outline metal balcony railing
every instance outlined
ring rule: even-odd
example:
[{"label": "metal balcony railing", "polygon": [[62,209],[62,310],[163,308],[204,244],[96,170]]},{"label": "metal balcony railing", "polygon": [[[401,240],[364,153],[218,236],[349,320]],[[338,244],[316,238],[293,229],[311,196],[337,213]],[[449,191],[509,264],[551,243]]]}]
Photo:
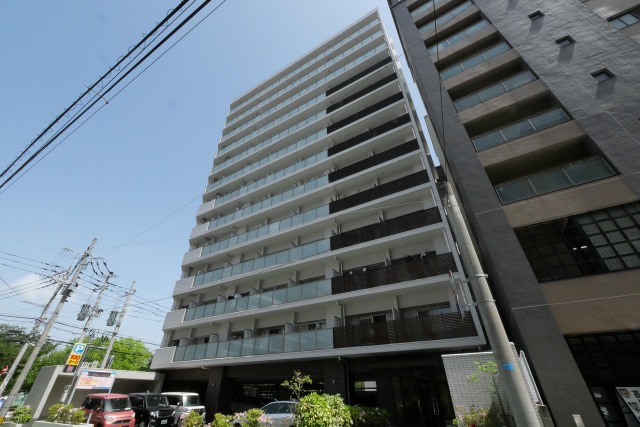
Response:
[{"label": "metal balcony railing", "polygon": [[387,322],[352,325],[334,328],[333,343],[334,348],[358,347],[360,346],[393,344],[411,342],[461,338],[477,336],[477,332],[473,323],[473,319],[468,315],[461,319],[461,315],[457,313],[447,313],[430,316],[393,320]]},{"label": "metal balcony railing", "polygon": [[392,265],[375,268],[370,268],[356,269],[337,277],[332,278],[332,294],[337,294],[354,291],[368,289],[380,286],[415,280],[446,274],[450,271],[456,271],[455,263],[451,253],[420,257],[403,260],[394,260]]},{"label": "metal balcony railing", "polygon": [[420,171],[392,181],[360,192],[335,201],[330,203],[330,213],[334,213],[369,202],[422,184],[427,183],[429,179],[427,171]]},{"label": "metal balcony railing", "polygon": [[353,230],[336,235],[331,237],[331,250],[335,250],[354,245],[392,235],[437,223],[442,221],[437,208],[430,208],[432,209],[422,210]]}]

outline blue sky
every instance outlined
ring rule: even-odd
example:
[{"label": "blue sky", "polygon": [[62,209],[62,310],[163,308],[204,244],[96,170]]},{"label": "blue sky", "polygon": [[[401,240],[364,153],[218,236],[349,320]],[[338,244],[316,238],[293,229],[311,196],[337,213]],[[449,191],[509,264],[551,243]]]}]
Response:
[{"label": "blue sky", "polygon": [[[33,321],[1,315],[36,317],[41,309],[25,300],[43,304],[51,295],[53,285],[27,294],[24,283],[35,280],[33,265],[54,260],[64,267],[74,262],[71,251],[57,258],[62,247],[82,253],[94,238],[98,239],[93,255],[103,258],[117,277],[111,280],[118,288],[106,294],[100,307],[107,311],[119,305],[118,299],[135,279],[137,290],[134,306],[122,327],[121,334],[160,344],[162,321],[172,302],[171,295],[195,220],[196,213],[231,101],[378,6],[397,50],[400,44],[385,0],[228,0],[61,144],[9,188],[0,191],[0,323],[14,322],[31,328]],[[162,18],[177,1],[92,0],[36,1],[1,2],[0,7],[0,126],[2,130],[0,165],[3,169],[44,128]],[[76,320],[80,305],[94,300],[96,294],[82,286],[65,306],[59,319],[64,324],[53,330],[52,338],[68,341],[83,323]],[[107,331],[104,314],[91,325]],[[21,296],[10,291],[6,284],[16,289]],[[210,12],[219,0],[206,7]]]}]

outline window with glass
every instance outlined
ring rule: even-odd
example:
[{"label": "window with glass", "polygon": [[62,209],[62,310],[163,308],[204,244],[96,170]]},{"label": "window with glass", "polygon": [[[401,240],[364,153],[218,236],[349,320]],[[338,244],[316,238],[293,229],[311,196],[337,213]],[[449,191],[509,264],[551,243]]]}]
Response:
[{"label": "window with glass", "polygon": [[640,267],[640,202],[632,203],[515,229],[516,235],[539,282],[545,282],[636,268]]},{"label": "window with glass", "polygon": [[636,23],[640,22],[640,7],[637,7],[629,11],[610,20],[611,23],[615,28],[620,29],[625,28]]}]

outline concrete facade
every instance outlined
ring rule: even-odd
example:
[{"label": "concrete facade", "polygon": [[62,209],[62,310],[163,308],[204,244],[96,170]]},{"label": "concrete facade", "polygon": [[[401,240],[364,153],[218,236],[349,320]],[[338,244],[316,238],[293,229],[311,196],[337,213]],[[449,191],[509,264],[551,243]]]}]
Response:
[{"label": "concrete facade", "polygon": [[[435,185],[433,164],[421,135],[402,74],[379,17],[375,10],[238,98],[231,105],[208,183],[182,265],[183,275],[175,284],[173,310],[165,316],[163,346],[155,352],[151,368],[166,373],[165,390],[189,389],[202,395],[209,415],[230,412],[234,398],[241,394],[289,398],[280,384],[297,370],[312,377],[314,390],[341,394],[348,403],[382,407],[390,412],[394,426],[446,425],[454,417],[440,355],[452,352],[471,351],[487,344],[474,306],[461,320],[448,272],[460,278],[464,275]],[[460,292],[470,297],[466,284]],[[433,401],[442,409],[434,412]]]},{"label": "concrete facade", "polygon": [[[626,408],[618,403],[615,384],[628,380],[639,382],[638,373],[624,378],[614,359],[638,357],[638,343],[634,336],[640,328],[627,304],[636,298],[632,289],[640,278],[637,210],[640,188],[640,54],[635,24],[621,30],[608,21],[638,8],[640,2],[477,0],[472,3],[480,10],[475,21],[437,26],[439,34],[425,41],[419,29],[465,3],[461,0],[422,1],[389,1],[408,61],[433,125],[433,140],[447,176],[456,185],[510,335],[518,347],[524,349],[556,425],[575,425],[574,415],[579,415],[586,425],[617,425],[624,420]],[[624,211],[618,222],[632,221],[621,236],[629,251],[616,243],[597,218],[595,224],[604,239],[600,245],[579,225],[576,238],[554,231],[559,243],[546,257],[540,251],[553,247],[540,242],[551,237],[549,228],[567,229],[618,210]],[[578,354],[576,349],[595,333],[606,333],[618,343],[630,336],[634,344],[614,356],[605,356],[610,374],[593,364],[603,348]],[[601,164],[608,171],[597,176],[595,166],[588,168],[591,177],[564,185],[555,178],[570,174],[583,163]],[[554,109],[565,116],[553,126],[531,131],[535,118]],[[531,72],[536,81],[512,88],[510,78],[523,71]],[[472,96],[480,98],[476,105],[458,112],[456,105]],[[508,51],[489,59],[491,48],[506,42]],[[478,149],[476,144],[494,137],[492,149]],[[465,69],[453,77],[439,75],[451,72],[452,67]],[[605,244],[620,263],[607,259]],[[474,24],[485,20],[483,28],[474,32]],[[597,80],[603,70],[613,78]],[[506,194],[521,197],[504,201]],[[578,246],[568,243],[584,239]]]}]

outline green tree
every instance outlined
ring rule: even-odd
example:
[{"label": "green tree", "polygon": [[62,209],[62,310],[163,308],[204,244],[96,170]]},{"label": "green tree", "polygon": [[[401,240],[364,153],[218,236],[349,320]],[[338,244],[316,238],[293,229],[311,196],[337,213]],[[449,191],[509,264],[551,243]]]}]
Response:
[{"label": "green tree", "polygon": [[[114,341],[113,347],[111,353],[114,358],[111,369],[148,371],[153,353],[140,341],[133,338],[121,337]],[[104,337],[100,337],[92,340],[87,350],[83,362],[97,362],[99,365],[104,357],[109,338]],[[64,356],[62,362],[56,364],[63,364],[74,346],[71,344],[64,347],[61,351]],[[87,338],[84,342],[88,342]]]},{"label": "green tree", "polygon": [[292,392],[290,398],[294,400],[299,401],[302,397],[305,391],[305,384],[312,384],[312,380],[308,374],[303,376],[301,372],[296,370],[291,380],[286,380],[281,383],[281,386],[287,388]]}]

